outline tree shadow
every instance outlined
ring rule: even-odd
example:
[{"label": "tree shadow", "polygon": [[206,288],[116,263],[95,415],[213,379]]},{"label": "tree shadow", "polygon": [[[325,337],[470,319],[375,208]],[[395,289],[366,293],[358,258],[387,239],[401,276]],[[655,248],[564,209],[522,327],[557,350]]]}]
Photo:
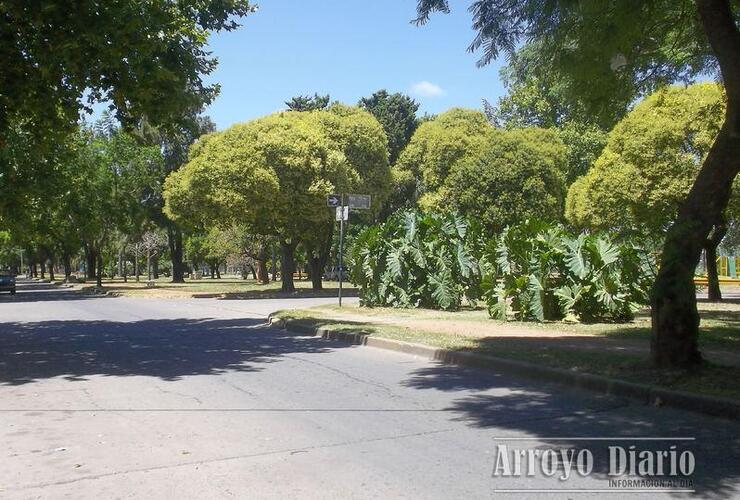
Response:
[{"label": "tree shadow", "polygon": [[11,295],[8,293],[0,293],[0,303],[52,302],[61,301],[78,301],[104,297],[105,295],[86,293],[80,289],[60,288],[56,286],[44,287],[43,288],[35,286],[31,287],[24,287],[18,286],[16,295]]},{"label": "tree shadow", "polygon": [[[88,321],[50,321],[31,323],[0,323],[0,385],[19,385],[54,377],[64,377],[69,380],[82,380],[91,375],[118,376],[149,376],[171,381],[190,375],[215,374],[227,371],[259,371],[259,364],[277,361],[283,354],[299,352],[322,352],[331,347],[314,339],[294,336],[267,326],[263,320],[255,319],[165,319],[130,322]],[[250,330],[258,330],[258,335],[250,334]]]},{"label": "tree shadow", "polygon": [[[679,452],[690,449],[696,457],[696,471],[691,477],[698,495],[722,498],[735,497],[740,476],[740,423],[708,417],[668,408],[654,408],[613,396],[572,389],[550,383],[506,375],[495,371],[485,371],[438,364],[416,370],[403,384],[420,390],[467,391],[467,395],[453,401],[447,409],[457,415],[454,419],[478,428],[490,429],[493,434],[491,446],[506,444],[508,448],[531,449],[589,449],[594,455],[593,477],[604,481],[603,487],[607,487],[609,467],[609,446],[620,446],[626,449],[633,445],[639,450],[663,451],[675,444]],[[646,441],[613,439],[637,437],[694,437],[695,441]],[[515,440],[523,437],[539,439],[539,441]],[[611,438],[590,441],[584,438]],[[569,488],[567,482],[555,486]],[[508,487],[505,482],[498,486]]]}]

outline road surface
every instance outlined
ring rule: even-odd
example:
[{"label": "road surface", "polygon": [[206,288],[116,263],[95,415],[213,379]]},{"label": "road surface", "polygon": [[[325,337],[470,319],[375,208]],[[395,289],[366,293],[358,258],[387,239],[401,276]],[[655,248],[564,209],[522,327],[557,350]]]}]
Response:
[{"label": "road surface", "polygon": [[[690,496],[675,491],[636,493],[609,484],[607,446],[636,446],[636,450],[690,450],[697,463],[689,483],[668,485],[694,489],[697,497],[724,498],[740,497],[740,424],[672,409],[648,407],[625,400],[489,372],[447,366],[402,354],[290,335],[265,325],[266,314],[277,309],[325,303],[331,299],[245,300],[86,297],[75,292],[22,284],[16,297],[0,295],[0,498],[99,499],[348,498],[679,498]],[[592,473],[561,481],[536,468],[533,477],[503,477],[503,454],[549,449],[588,450],[593,455]]]}]

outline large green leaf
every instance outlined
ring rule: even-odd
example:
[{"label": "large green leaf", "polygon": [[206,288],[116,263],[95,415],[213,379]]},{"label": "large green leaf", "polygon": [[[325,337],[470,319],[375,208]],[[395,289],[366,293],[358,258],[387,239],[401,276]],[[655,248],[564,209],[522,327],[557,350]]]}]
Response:
[{"label": "large green leaf", "polygon": [[392,278],[397,279],[401,277],[402,273],[401,253],[399,250],[395,250],[388,253],[386,260],[386,267],[389,273]]},{"label": "large green leaf", "polygon": [[534,274],[529,275],[527,287],[529,293],[528,308],[530,313],[539,321],[544,321],[543,289],[541,282]]},{"label": "large green leaf", "polygon": [[438,273],[429,275],[429,283],[432,289],[432,296],[436,303],[443,309],[448,309],[452,307],[455,301],[455,295],[453,291],[453,285],[449,271],[450,270],[444,269]]},{"label": "large green leaf", "polygon": [[607,266],[615,262],[619,259],[620,251],[619,247],[615,245],[608,239],[604,237],[598,237],[596,240],[595,245],[599,258],[604,266]]}]

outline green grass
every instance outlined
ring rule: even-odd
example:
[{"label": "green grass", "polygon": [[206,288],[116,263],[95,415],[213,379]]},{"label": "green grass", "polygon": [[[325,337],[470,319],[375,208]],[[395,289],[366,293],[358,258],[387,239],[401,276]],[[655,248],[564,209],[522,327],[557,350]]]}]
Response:
[{"label": "green grass", "polygon": [[[694,372],[657,370],[652,367],[648,359],[649,337],[649,316],[644,312],[631,324],[602,323],[588,324],[498,322],[488,319],[486,311],[474,310],[451,312],[373,308],[321,306],[309,309],[281,311],[274,315],[280,318],[298,320],[302,323],[317,327],[326,327],[337,331],[358,332],[386,338],[455,350],[461,350],[525,361],[563,369],[606,376],[628,381],[651,384],[673,389],[740,400],[740,384],[735,383],[740,375],[740,365],[723,365],[713,360]],[[740,355],[740,304],[713,304],[699,303],[703,317],[700,344],[702,348]],[[483,329],[491,325],[522,333],[511,336],[481,335],[474,337],[454,333],[457,328],[465,324]],[[557,338],[537,337],[538,333],[562,332]],[[579,344],[586,342],[596,344],[590,348],[578,348]],[[418,327],[418,321],[428,321],[435,326],[424,325],[423,329]],[[624,345],[635,349],[620,349]]]}]

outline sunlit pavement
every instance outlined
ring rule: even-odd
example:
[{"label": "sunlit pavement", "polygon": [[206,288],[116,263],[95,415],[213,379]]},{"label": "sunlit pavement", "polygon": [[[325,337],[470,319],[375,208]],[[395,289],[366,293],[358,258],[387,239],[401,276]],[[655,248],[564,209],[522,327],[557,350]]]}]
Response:
[{"label": "sunlit pavement", "polygon": [[[1,439],[0,498],[208,498],[593,498],[623,498],[641,495],[610,487],[605,452],[610,445],[663,451],[673,445],[696,454],[696,470],[690,480],[699,497],[723,498],[740,495],[740,424],[687,412],[649,407],[619,399],[489,372],[459,369],[396,353],[293,336],[264,325],[267,314],[278,309],[328,303],[333,299],[238,300],[87,297],[76,292],[37,285],[20,285],[17,296],[0,295],[0,435]],[[593,472],[584,478],[573,472],[567,482],[537,474],[518,478],[494,477],[494,467],[502,444],[519,449],[552,447],[594,451]],[[615,441],[615,437],[694,438],[690,441]],[[677,492],[649,492],[640,498],[681,497]],[[534,490],[581,490],[571,493],[539,493]],[[583,437],[611,439],[583,441]]]}]

